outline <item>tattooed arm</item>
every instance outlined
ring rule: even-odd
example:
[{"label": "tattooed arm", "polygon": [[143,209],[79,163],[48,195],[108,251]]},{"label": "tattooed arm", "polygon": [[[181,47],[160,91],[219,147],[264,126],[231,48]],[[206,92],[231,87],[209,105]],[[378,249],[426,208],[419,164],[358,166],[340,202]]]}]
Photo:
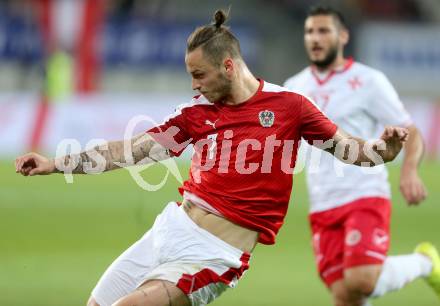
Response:
[{"label": "tattooed arm", "polygon": [[44,175],[54,173],[61,173],[66,171],[77,174],[98,173],[105,171],[109,171],[123,167],[150,163],[169,158],[170,156],[167,150],[147,134],[142,133],[124,142],[123,140],[110,142],[87,151],[76,154],[67,155],[63,157],[55,159],[49,159],[41,155],[32,152],[17,158],[15,162],[16,167],[16,171],[26,176],[39,175]]},{"label": "tattooed arm", "polygon": [[125,141],[117,141],[109,142],[101,146],[97,146],[91,150],[82,152],[76,155],[68,155],[55,160],[55,172],[62,172],[66,165],[74,165],[73,173],[79,174],[109,171],[123,167],[150,163],[169,158],[167,150],[160,145],[148,134],[143,133]]},{"label": "tattooed arm", "polygon": [[366,142],[365,140],[352,136],[345,132],[339,129],[331,140],[315,146],[316,146],[330,153],[343,162],[349,164],[353,164],[359,166],[370,167],[392,161],[397,156],[408,137],[408,130],[400,127],[386,127],[380,139],[372,143]]}]

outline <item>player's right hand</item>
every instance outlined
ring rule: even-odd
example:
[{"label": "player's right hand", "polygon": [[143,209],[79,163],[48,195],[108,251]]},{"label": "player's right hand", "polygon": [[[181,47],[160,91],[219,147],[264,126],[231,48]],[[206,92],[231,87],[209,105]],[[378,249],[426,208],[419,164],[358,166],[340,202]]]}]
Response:
[{"label": "player's right hand", "polygon": [[403,144],[408,140],[409,131],[405,128],[398,127],[392,126],[386,126],[384,131],[380,139],[385,142],[385,151],[381,151],[380,153],[385,163],[394,160],[399,153],[403,147]]},{"label": "player's right hand", "polygon": [[19,157],[15,161],[16,173],[20,173],[25,176],[42,175],[53,173],[55,170],[55,165],[54,161],[47,158],[43,156],[33,152],[31,152]]}]

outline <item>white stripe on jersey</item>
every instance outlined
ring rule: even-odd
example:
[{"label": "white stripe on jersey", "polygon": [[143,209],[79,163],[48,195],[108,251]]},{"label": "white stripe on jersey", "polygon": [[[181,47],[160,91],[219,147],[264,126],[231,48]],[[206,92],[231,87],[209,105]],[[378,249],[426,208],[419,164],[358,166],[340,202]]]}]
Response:
[{"label": "white stripe on jersey", "polygon": [[199,105],[213,105],[207,98],[202,95],[198,96],[191,99],[191,102],[178,105],[175,109],[174,113],[171,114],[166,117],[165,118],[162,123],[158,124],[161,125],[165,123],[165,122],[182,114],[183,109]]},{"label": "white stripe on jersey", "polygon": [[266,82],[265,81],[262,90],[262,92],[293,92],[287,88],[283,87],[282,87],[278,85]]},{"label": "white stripe on jersey", "polygon": [[315,103],[312,98],[304,94],[304,93],[292,90],[286,87],[283,87],[275,84],[264,82],[264,85],[262,89],[263,92],[289,92],[301,95],[303,96],[310,102],[320,111],[322,112],[322,111],[319,106]]}]

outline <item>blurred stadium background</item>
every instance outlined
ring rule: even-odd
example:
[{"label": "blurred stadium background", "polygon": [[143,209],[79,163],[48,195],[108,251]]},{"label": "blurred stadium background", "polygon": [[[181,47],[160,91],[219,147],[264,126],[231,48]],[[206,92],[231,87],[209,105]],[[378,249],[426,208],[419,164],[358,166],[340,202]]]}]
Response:
[{"label": "blurred stadium background", "polygon": [[[75,177],[74,184],[67,184],[62,176],[24,178],[14,173],[13,159],[17,155],[33,149],[54,156],[61,139],[77,139],[83,149],[90,139],[120,139],[130,118],[136,115],[147,115],[160,122],[178,104],[186,102],[193,96],[184,66],[185,41],[196,25],[209,22],[214,10],[232,5],[230,25],[241,41],[244,56],[254,74],[271,82],[280,83],[307,65],[302,39],[303,19],[308,7],[317,1],[295,0],[186,1],[164,0],[1,0],[0,9],[0,305],[83,305],[97,280],[111,261],[150,227],[156,215],[168,201],[178,199],[176,179],[172,178],[158,192],[147,192],[138,187],[125,170],[98,176]],[[428,239],[440,246],[438,219],[440,215],[440,90],[440,2],[436,0],[337,0],[328,2],[344,12],[351,28],[351,41],[347,52],[356,59],[384,71],[394,84],[425,138],[427,157],[420,170],[430,193],[427,201],[419,208],[407,208],[398,191],[398,162],[390,166],[394,195],[391,254],[410,252],[420,240]],[[212,305],[330,305],[330,300],[315,271],[307,222],[307,199],[302,172],[295,177],[291,208],[275,247],[259,246],[254,254],[251,269],[236,289],[230,291]],[[425,306],[438,304],[434,294],[419,280],[405,290],[375,301],[374,305],[414,305]],[[165,175],[165,169],[159,165],[142,172],[147,181],[159,183]],[[178,161],[185,177],[188,170],[188,158]]]}]

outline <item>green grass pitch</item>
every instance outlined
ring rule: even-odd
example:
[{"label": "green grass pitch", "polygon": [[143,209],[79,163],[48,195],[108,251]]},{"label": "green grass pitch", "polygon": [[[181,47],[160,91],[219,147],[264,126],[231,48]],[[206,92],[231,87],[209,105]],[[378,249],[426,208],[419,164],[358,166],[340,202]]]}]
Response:
[{"label": "green grass pitch", "polygon": [[[73,184],[66,184],[62,175],[29,178],[15,174],[12,161],[2,161],[0,165],[0,305],[11,306],[37,305],[56,306],[84,305],[97,280],[114,258],[140,237],[152,224],[155,217],[168,201],[179,199],[176,180],[170,178],[165,187],[156,192],[146,192],[138,187],[127,171],[123,170],[96,176],[75,176]],[[250,269],[235,289],[228,291],[212,305],[262,305],[281,306],[330,305],[330,299],[316,272],[310,244],[310,233],[307,223],[307,199],[303,173],[294,177],[294,189],[286,222],[279,235],[275,246],[258,246],[253,255]],[[393,184],[394,202],[393,208],[391,254],[411,252],[416,244],[423,240],[429,240],[440,247],[440,164],[431,162],[422,165],[421,172],[429,191],[429,199],[420,207],[407,207],[398,191],[398,166],[391,166],[391,180]],[[439,304],[435,296],[420,279],[399,292],[391,294],[374,302],[375,306],[398,306],[407,305],[427,306]],[[143,176],[152,182],[160,182],[165,171],[160,165],[145,170]],[[182,174],[187,177],[187,164],[182,164]]]}]

